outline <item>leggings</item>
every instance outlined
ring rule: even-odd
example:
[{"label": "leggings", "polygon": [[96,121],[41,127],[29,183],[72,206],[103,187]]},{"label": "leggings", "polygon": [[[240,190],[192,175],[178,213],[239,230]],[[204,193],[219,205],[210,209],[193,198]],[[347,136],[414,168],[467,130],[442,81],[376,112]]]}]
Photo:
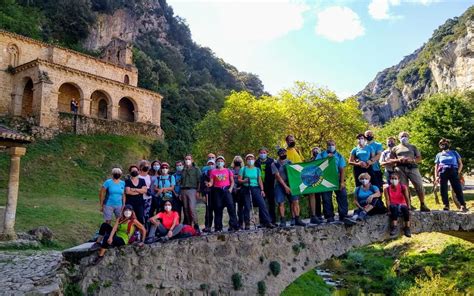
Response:
[{"label": "leggings", "polygon": [[111,247],[117,247],[122,246],[126,244],[122,238],[115,235],[114,235],[113,239],[112,244],[108,244],[108,239],[110,238],[110,234],[112,230],[112,226],[104,222],[101,226],[99,231],[99,235],[105,236],[104,237],[101,244],[101,248],[107,249]]},{"label": "leggings", "polygon": [[389,207],[390,215],[390,219],[392,222],[398,220],[399,217],[403,216],[405,222],[409,221],[409,216],[410,218],[408,206],[404,205],[392,205],[392,203]]},{"label": "leggings", "polygon": [[[169,231],[169,229],[166,229],[161,222],[157,225],[152,225],[149,232],[148,237],[154,237],[156,236],[161,237],[166,236]],[[180,233],[183,227],[183,225],[181,224],[179,224],[175,226],[172,232],[172,237],[174,237]],[[158,232],[158,233],[155,232],[159,231]]]},{"label": "leggings", "polygon": [[456,196],[456,197],[461,205],[466,206],[465,202],[461,182],[456,168],[445,168],[440,174],[440,190],[443,202],[444,205],[449,207],[448,190],[448,181],[449,181]]}]

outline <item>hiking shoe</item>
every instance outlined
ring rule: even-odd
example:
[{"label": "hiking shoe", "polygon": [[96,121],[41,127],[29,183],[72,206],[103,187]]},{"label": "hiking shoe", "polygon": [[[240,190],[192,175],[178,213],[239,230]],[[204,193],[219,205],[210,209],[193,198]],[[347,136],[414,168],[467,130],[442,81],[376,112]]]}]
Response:
[{"label": "hiking shoe", "polygon": [[450,211],[450,210],[449,206],[444,206],[443,209],[443,211]]},{"label": "hiking shoe", "polygon": [[292,218],[290,222],[290,226],[295,226],[295,221],[296,223],[295,218]]},{"label": "hiking shoe", "polygon": [[310,219],[310,223],[313,224],[320,224],[323,222],[316,216],[312,216]]},{"label": "hiking shoe", "polygon": [[308,224],[304,223],[301,219],[296,219],[295,221],[295,225],[298,226],[305,226]]},{"label": "hiking shoe", "polygon": [[101,244],[97,242],[95,242],[89,249],[89,251],[94,252],[100,249],[101,248]]},{"label": "hiking shoe", "polygon": [[264,224],[263,227],[270,229],[272,229],[276,227],[277,226],[271,223],[266,223],[268,224]]},{"label": "hiking shoe", "polygon": [[397,233],[397,228],[395,226],[391,226],[390,229],[390,236],[395,236]]},{"label": "hiking shoe", "polygon": [[282,227],[283,228],[287,226],[286,221],[283,217],[281,220],[280,218],[280,222],[279,227]]},{"label": "hiking shoe", "polygon": [[417,208],[411,204],[410,206],[410,210],[413,211],[417,210]]},{"label": "hiking shoe", "polygon": [[467,205],[462,205],[464,206],[461,206],[460,210],[463,212],[467,212],[470,210],[465,206]]},{"label": "hiking shoe", "polygon": [[365,211],[361,211],[358,215],[357,219],[355,220],[359,221],[362,221],[367,219],[367,213]]},{"label": "hiking shoe", "polygon": [[201,231],[198,224],[194,224],[194,228],[198,234],[201,234]]},{"label": "hiking shoe", "polygon": [[335,220],[334,217],[330,217],[332,218],[328,218],[326,221],[327,223],[331,223],[336,221]]},{"label": "hiking shoe", "polygon": [[212,232],[211,228],[207,227],[206,227],[201,231],[207,233],[208,233]]},{"label": "hiking shoe", "polygon": [[342,220],[343,223],[348,226],[352,226],[358,223],[354,220],[348,217],[344,217]]},{"label": "hiking shoe", "polygon": [[409,227],[405,227],[404,230],[404,235],[407,237],[411,237],[411,231]]},{"label": "hiking shoe", "polygon": [[92,264],[95,265],[99,264],[104,258],[104,256],[98,256],[93,260]]},{"label": "hiking shoe", "polygon": [[149,237],[145,239],[144,243],[147,244],[151,244],[157,241],[155,237]]},{"label": "hiking shoe", "polygon": [[421,204],[420,208],[420,212],[430,212],[430,210],[424,203],[422,204]]}]

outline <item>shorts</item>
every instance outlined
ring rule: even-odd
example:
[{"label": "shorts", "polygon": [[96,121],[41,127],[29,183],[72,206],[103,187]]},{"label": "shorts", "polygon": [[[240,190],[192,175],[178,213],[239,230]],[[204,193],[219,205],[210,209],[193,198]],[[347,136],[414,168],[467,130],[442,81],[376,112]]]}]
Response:
[{"label": "shorts", "polygon": [[399,166],[395,168],[395,172],[397,172],[400,176],[400,182],[405,185],[409,187],[409,182],[410,180],[419,196],[420,193],[424,193],[423,180],[418,168],[411,168],[404,166]]},{"label": "shorts", "polygon": [[290,203],[294,201],[298,201],[299,200],[299,196],[294,196],[286,193],[283,187],[279,185],[276,185],[275,188],[274,194],[276,203],[280,204],[285,202],[285,196],[289,203]]},{"label": "shorts", "polygon": [[120,217],[122,209],[122,206],[109,206],[105,205],[103,211],[103,216],[105,221],[108,221],[112,220],[113,216],[114,213],[115,215],[115,217],[118,218]]}]

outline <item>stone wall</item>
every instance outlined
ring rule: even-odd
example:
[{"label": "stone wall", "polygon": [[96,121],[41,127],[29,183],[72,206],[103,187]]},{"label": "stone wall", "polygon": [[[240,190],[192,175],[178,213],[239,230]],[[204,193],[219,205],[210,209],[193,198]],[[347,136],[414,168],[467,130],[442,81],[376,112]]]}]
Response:
[{"label": "stone wall", "polygon": [[[83,291],[92,290],[95,295],[192,295],[207,295],[214,291],[221,295],[258,295],[257,284],[261,281],[265,282],[268,295],[279,295],[282,290],[302,274],[333,256],[339,256],[354,248],[390,239],[388,232],[388,215],[379,215],[352,227],[336,224],[268,230],[247,231],[230,234],[219,234],[172,241],[165,244],[158,243],[140,248],[133,245],[107,251],[105,259],[96,266],[90,264],[95,256],[83,257],[76,277],[82,279],[78,282]],[[474,236],[474,212],[469,214],[450,212],[433,211],[429,213],[412,212],[412,233],[429,232],[448,232],[452,235],[460,233],[473,242]],[[236,273],[242,277],[242,288],[236,292],[233,286],[232,277]],[[282,269],[276,277],[271,272],[269,266],[271,262],[276,262]],[[72,252],[65,251],[63,255],[67,258],[71,258]]]}]

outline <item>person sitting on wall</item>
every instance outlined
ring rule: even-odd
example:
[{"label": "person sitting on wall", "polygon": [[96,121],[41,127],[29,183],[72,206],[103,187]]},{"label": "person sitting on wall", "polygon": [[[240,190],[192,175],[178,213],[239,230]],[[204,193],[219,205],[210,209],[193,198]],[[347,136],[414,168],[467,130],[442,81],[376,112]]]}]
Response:
[{"label": "person sitting on wall", "polygon": [[371,176],[367,173],[363,173],[358,176],[358,180],[362,185],[356,188],[354,194],[355,197],[354,201],[357,208],[353,212],[358,216],[356,220],[361,220],[366,219],[367,215],[385,214],[387,210],[380,198],[381,194],[377,186],[371,184],[370,182]]},{"label": "person sitting on wall", "polygon": [[149,232],[145,243],[149,244],[157,241],[157,237],[161,237],[161,241],[164,242],[176,236],[180,233],[183,228],[183,225],[179,223],[179,214],[175,211],[172,210],[172,205],[171,201],[167,200],[164,204],[164,210],[156,215],[149,219],[152,225]]},{"label": "person sitting on wall", "polygon": [[406,237],[411,237],[410,224],[410,215],[409,211],[410,207],[410,199],[407,186],[400,183],[400,178],[398,173],[395,172],[390,175],[390,184],[384,189],[384,193],[389,210],[390,220],[391,221],[390,228],[390,235],[393,236],[397,234],[398,218],[401,216],[403,216],[405,222],[404,233]]}]

